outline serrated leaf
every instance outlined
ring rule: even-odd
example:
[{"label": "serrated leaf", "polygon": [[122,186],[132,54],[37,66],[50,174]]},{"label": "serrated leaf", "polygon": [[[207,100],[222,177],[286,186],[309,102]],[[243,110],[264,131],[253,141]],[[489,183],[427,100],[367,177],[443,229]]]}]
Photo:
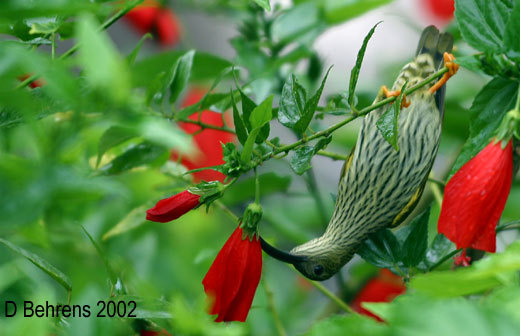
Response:
[{"label": "serrated leaf", "polygon": [[176,64],[174,68],[172,80],[169,85],[170,89],[170,99],[169,97],[170,104],[176,102],[179,96],[186,86],[190,77],[194,57],[195,53],[195,50],[190,50],[177,60]]},{"label": "serrated leaf", "polygon": [[362,45],[358,52],[358,53],[355,65],[351,71],[350,79],[349,83],[348,100],[348,105],[353,106],[355,94],[355,91],[362,63],[367,46],[369,41],[374,33],[376,28],[382,21],[376,23],[365,37]]},{"label": "serrated leaf", "polygon": [[72,291],[72,285],[69,278],[66,275],[44,259],[35,254],[24,249],[4,239],[0,238],[0,242],[9,248],[13,251],[19,254],[27,259],[36,266],[46,273],[56,281],[63,287],[68,291]]},{"label": "serrated leaf", "polygon": [[253,1],[267,11],[271,11],[271,8],[269,0],[253,0]]},{"label": "serrated leaf", "polygon": [[307,100],[306,96],[307,94],[305,88],[299,84],[296,77],[292,74],[290,75],[283,87],[279,104],[278,117],[278,121],[285,126],[292,129],[301,118],[304,112],[305,104]]},{"label": "serrated leaf", "polygon": [[244,145],[247,139],[248,134],[243,121],[240,115],[236,105],[233,95],[232,91],[230,94],[232,103],[233,113],[233,120],[237,137],[239,141],[242,145]]},{"label": "serrated leaf", "polygon": [[106,165],[100,168],[100,171],[108,175],[118,174],[133,168],[145,165],[158,164],[166,161],[169,156],[169,152],[162,146],[156,145],[149,143],[142,143],[131,147],[122,154],[114,159]]},{"label": "serrated leaf", "polygon": [[513,108],[516,99],[519,83],[513,80],[500,78],[495,78],[486,84],[477,95],[474,100],[470,109],[471,116],[470,125],[470,135],[456,161],[450,173],[451,177],[459,168],[482,150],[491,140],[506,113]]},{"label": "serrated leaf", "polygon": [[145,215],[147,208],[146,206],[140,206],[130,211],[126,216],[107,232],[103,235],[102,240],[106,240],[110,238],[124,233],[134,229],[145,223],[146,224]]},{"label": "serrated leaf", "polygon": [[149,33],[144,34],[139,41],[136,46],[132,51],[126,58],[127,63],[129,66],[133,66],[141,48],[145,40],[154,37]]},{"label": "serrated leaf", "polygon": [[373,234],[366,240],[362,244],[356,253],[369,263],[381,268],[392,268],[400,261],[401,255],[401,248],[398,241],[392,232],[388,229],[383,229]]},{"label": "serrated leaf", "polygon": [[429,207],[411,221],[410,226],[411,230],[401,247],[402,256],[402,260],[405,266],[410,267],[415,267],[423,260],[426,254],[428,239],[428,222],[431,208]]},{"label": "serrated leaf", "polygon": [[290,162],[290,166],[296,174],[301,175],[305,172],[311,168],[310,162],[311,162],[313,156],[320,150],[326,147],[331,141],[333,137],[326,137],[328,138],[323,138],[318,141],[315,146],[303,146],[295,150]]},{"label": "serrated leaf", "polygon": [[508,54],[512,57],[520,58],[520,39],[518,38],[518,34],[520,31],[520,2],[516,1],[513,8],[506,26],[504,37],[504,44]]},{"label": "serrated leaf", "polygon": [[319,88],[316,92],[306,103],[301,117],[298,121],[295,126],[295,130],[300,133],[304,133],[311,121],[318,106],[319,101],[326,81],[330,71],[332,68],[330,66],[327,72],[323,79]]},{"label": "serrated leaf", "polygon": [[480,51],[497,52],[503,51],[503,42],[504,34],[513,6],[513,0],[499,0],[495,1],[483,0],[473,0],[469,1],[455,1],[455,17],[464,40],[473,47]]},{"label": "serrated leaf", "polygon": [[102,157],[106,151],[124,142],[137,136],[136,131],[132,129],[126,127],[118,126],[112,126],[104,132],[100,139],[98,146],[98,153],[96,166],[98,166]]}]

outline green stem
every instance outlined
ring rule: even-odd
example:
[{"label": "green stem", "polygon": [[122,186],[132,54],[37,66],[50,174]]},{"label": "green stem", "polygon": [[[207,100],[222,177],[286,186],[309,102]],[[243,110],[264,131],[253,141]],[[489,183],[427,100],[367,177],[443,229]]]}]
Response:
[{"label": "green stem", "polygon": [[345,311],[349,313],[356,314],[356,312],[346,303],[329,290],[319,282],[313,281],[306,278],[303,278],[307,281],[319,291],[330,299]]},{"label": "green stem", "polygon": [[462,251],[462,247],[461,249],[457,249],[451,252],[442,258],[437,262],[428,268],[428,271],[432,271],[433,270],[442,264],[447,260],[449,259],[458,253]]},{"label": "green stem", "polygon": [[210,169],[217,169],[221,167],[223,165],[214,165],[216,166],[211,166],[199,168],[194,169],[187,171],[186,172],[182,174],[182,176],[197,172]]},{"label": "green stem", "polygon": [[430,174],[430,176],[428,179],[429,182],[431,182],[431,186],[430,186],[435,199],[439,206],[442,206],[443,198],[442,192],[440,187],[441,185],[444,189],[445,184],[441,181],[439,181],[433,178],[433,174]]},{"label": "green stem", "polygon": [[255,202],[256,204],[260,204],[260,187],[259,176],[258,176],[256,168],[254,168],[255,180]]},{"label": "green stem", "polygon": [[[100,31],[106,30],[109,27],[135,7],[143,2],[145,0],[136,0],[126,6],[104,22],[100,27]],[[38,78],[38,75],[32,75],[17,85],[16,89],[24,88],[25,87]],[[58,59],[62,60],[68,57],[78,50],[80,45],[76,44],[61,55]]]},{"label": "green stem", "polygon": [[497,233],[503,231],[509,230],[516,229],[520,228],[520,220],[516,220],[516,221],[509,222],[502,224],[501,224],[496,227],[496,231]]},{"label": "green stem", "polygon": [[284,328],[277,310],[274,303],[273,294],[272,290],[270,288],[265,280],[264,276],[261,281],[266,295],[269,310],[273,318],[276,329],[279,336],[286,336],[287,334]]},{"label": "green stem", "polygon": [[51,57],[54,61],[55,58],[56,42],[56,34],[54,31],[51,35]]},{"label": "green stem", "polygon": [[317,151],[317,155],[328,157],[334,160],[339,160],[344,161],[349,157],[341,154],[340,154],[322,150]]},{"label": "green stem", "polygon": [[212,129],[230,133],[232,134],[236,134],[236,132],[232,129],[225,126],[222,126],[222,127],[209,124],[196,120],[191,120],[187,119],[189,120],[178,120],[178,122],[193,124],[200,126],[203,129]]},{"label": "green stem", "polygon": [[314,172],[314,171],[311,167],[306,173],[307,176],[306,181],[308,191],[310,192],[315,201],[321,221],[324,227],[328,224],[328,219],[326,210],[318,188]]},{"label": "green stem", "polygon": [[237,223],[239,221],[239,217],[233,213],[230,209],[219,200],[212,202],[219,207],[234,223]]}]

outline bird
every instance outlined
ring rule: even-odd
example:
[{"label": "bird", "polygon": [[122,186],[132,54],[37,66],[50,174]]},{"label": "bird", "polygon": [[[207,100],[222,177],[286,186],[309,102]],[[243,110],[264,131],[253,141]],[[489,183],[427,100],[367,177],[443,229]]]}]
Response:
[{"label": "bird", "polygon": [[428,26],[422,32],[414,59],[403,67],[391,89],[382,86],[375,99],[374,104],[388,96],[398,96],[406,82],[408,87],[412,87],[445,66],[449,69],[438,82],[427,84],[403,99],[398,122],[398,150],[391,146],[382,135],[377,126],[377,122],[390,106],[386,105],[373,111],[364,117],[355,147],[345,161],[340,177],[337,197],[333,214],[323,235],[293,248],[290,252],[281,251],[268,243],[261,237],[261,244],[264,251],[272,257],[291,264],[303,275],[312,280],[322,281],[328,279],[338,272],[346,263],[350,261],[360,246],[370,235],[382,229],[395,227],[404,221],[416,206],[422,194],[439,147],[444,109],[446,81],[459,69],[451,53],[453,46],[453,36],[448,33],[442,33],[434,26]]}]

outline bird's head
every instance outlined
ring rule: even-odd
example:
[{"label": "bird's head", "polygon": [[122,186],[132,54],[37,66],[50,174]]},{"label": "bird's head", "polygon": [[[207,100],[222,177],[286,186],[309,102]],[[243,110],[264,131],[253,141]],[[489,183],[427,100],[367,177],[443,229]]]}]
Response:
[{"label": "bird's head", "polygon": [[343,264],[340,255],[335,253],[332,245],[323,243],[320,237],[298,246],[293,249],[288,253],[280,250],[270,245],[261,238],[261,242],[263,250],[272,257],[287,263],[293,264],[296,269],[306,277],[312,280],[322,281],[328,279],[339,271]]}]

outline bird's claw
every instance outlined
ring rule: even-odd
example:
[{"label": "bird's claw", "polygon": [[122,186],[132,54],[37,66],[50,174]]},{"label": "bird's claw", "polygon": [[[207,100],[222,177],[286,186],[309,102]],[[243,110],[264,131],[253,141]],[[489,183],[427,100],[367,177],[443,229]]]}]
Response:
[{"label": "bird's claw", "polygon": [[[390,91],[384,84],[382,87],[382,90],[384,94],[387,98],[392,97],[398,97],[401,95],[401,91],[400,89],[392,91]],[[403,95],[403,98],[401,102],[401,108],[406,107],[406,108],[410,106],[411,102],[406,97],[406,95]]]},{"label": "bird's claw", "polygon": [[443,56],[444,58],[444,63],[447,68],[448,68],[448,72],[444,73],[440,80],[437,81],[429,90],[429,91],[432,95],[434,93],[441,87],[457,72],[459,68],[459,64],[452,62],[456,59],[455,58],[451,53],[445,52]]}]

